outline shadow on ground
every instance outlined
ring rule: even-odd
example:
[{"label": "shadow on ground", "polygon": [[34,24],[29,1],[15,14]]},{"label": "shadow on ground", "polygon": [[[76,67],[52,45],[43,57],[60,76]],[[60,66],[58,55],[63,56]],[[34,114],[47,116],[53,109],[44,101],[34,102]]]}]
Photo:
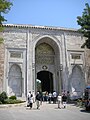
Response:
[{"label": "shadow on ground", "polygon": [[90,113],[90,111],[82,110],[80,110],[81,112]]}]

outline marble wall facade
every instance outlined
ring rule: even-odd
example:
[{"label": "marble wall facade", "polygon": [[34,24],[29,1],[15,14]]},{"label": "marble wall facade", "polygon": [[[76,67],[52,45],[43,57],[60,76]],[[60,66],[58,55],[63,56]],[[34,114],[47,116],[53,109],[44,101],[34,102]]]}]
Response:
[{"label": "marble wall facade", "polygon": [[[74,98],[81,97],[85,88],[86,84],[87,86],[87,81],[85,73],[85,49],[82,49],[81,46],[84,42],[85,40],[82,36],[78,31],[74,29],[70,29],[55,27],[36,26],[28,25],[20,25],[6,24],[5,26],[4,24],[5,30],[3,34],[4,40],[4,45],[5,47],[3,52],[5,55],[3,62],[4,62],[3,67],[4,67],[2,72],[3,74],[3,80],[1,75],[0,77],[0,86],[2,86],[0,90],[0,91],[5,90],[8,94],[10,96],[14,94],[19,97],[24,97],[27,95],[28,91],[32,91],[36,92],[37,90],[37,79],[41,79],[42,84],[41,85],[41,89],[42,91],[42,87],[48,91],[49,92],[54,90],[61,93],[63,91],[69,91],[72,98]],[[46,85],[48,87],[45,87],[45,83]],[[51,87],[50,89],[50,85],[51,83]],[[1,60],[0,63],[1,65]]]}]

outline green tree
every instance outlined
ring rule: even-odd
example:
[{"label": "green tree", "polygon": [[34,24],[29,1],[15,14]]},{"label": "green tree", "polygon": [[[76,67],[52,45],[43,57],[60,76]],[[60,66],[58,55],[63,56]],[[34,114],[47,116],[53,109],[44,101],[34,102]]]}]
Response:
[{"label": "green tree", "polygon": [[[11,8],[12,4],[12,3],[7,0],[0,0],[0,32],[4,31],[3,30],[2,22],[3,23],[5,21],[7,21],[2,14],[7,14]],[[3,39],[0,35],[0,44],[3,40]]]},{"label": "green tree", "polygon": [[81,46],[83,47],[87,46],[88,49],[90,49],[90,7],[88,3],[85,4],[86,8],[84,9],[84,13],[83,11],[82,16],[78,16],[77,19],[78,26],[79,25],[82,27],[78,30],[82,33],[83,33],[84,36],[88,38],[86,39],[85,43]]}]

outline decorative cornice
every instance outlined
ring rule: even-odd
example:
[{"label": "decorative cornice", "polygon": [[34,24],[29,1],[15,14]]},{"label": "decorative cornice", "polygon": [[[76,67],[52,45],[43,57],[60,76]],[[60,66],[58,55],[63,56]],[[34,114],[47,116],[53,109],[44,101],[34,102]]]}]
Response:
[{"label": "decorative cornice", "polygon": [[67,31],[78,32],[78,30],[77,29],[69,28],[60,27],[48,26],[40,26],[34,25],[28,24],[30,25],[26,24],[3,24],[4,27],[8,27],[21,28],[30,28],[41,29],[54,30],[58,30]]}]

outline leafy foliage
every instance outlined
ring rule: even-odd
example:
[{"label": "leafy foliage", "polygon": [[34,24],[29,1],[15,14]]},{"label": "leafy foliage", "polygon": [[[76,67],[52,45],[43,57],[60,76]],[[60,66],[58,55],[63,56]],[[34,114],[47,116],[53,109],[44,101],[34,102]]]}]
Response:
[{"label": "leafy foliage", "polygon": [[3,91],[0,95],[0,104],[13,104],[22,103],[26,101],[24,101],[18,100],[16,96],[15,95],[8,97],[6,93],[6,92]]},{"label": "leafy foliage", "polygon": [[0,38],[0,43],[3,43],[3,38]]},{"label": "leafy foliage", "polygon": [[9,99],[16,100],[17,99],[15,95],[11,96],[10,95]]},{"label": "leafy foliage", "polygon": [[[3,12],[3,14],[7,14],[11,8],[12,4],[12,3],[7,0],[0,0],[0,32],[4,31],[3,30],[2,23],[5,21],[7,21],[2,14]],[[3,39],[0,35],[0,43],[4,42],[3,41]]]},{"label": "leafy foliage", "polygon": [[5,99],[4,104],[14,104],[23,103],[24,101],[12,99]]},{"label": "leafy foliage", "polygon": [[9,98],[8,97],[6,93],[7,92],[2,92],[0,95],[0,100],[3,104],[5,101],[5,99]]},{"label": "leafy foliage", "polygon": [[7,14],[9,11],[11,7],[12,3],[7,0],[0,0],[0,24],[3,24],[1,23],[7,20],[3,17],[5,16],[2,16],[2,13]]},{"label": "leafy foliage", "polygon": [[82,33],[83,33],[84,36],[88,38],[87,39],[84,45],[83,44],[83,48],[86,44],[87,48],[89,48],[90,50],[90,7],[88,3],[85,4],[86,8],[84,9],[84,13],[83,11],[82,16],[78,16],[77,19],[78,26],[79,24],[81,27],[82,28],[78,30]]}]

